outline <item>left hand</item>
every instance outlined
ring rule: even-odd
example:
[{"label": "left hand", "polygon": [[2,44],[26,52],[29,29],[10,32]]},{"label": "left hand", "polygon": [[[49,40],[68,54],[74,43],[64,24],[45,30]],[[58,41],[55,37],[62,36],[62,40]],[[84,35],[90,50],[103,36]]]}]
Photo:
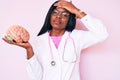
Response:
[{"label": "left hand", "polygon": [[77,14],[79,10],[79,9],[72,4],[72,2],[64,1],[66,0],[63,0],[59,1],[56,5],[58,6],[56,7],[64,8],[70,12],[74,14]]}]

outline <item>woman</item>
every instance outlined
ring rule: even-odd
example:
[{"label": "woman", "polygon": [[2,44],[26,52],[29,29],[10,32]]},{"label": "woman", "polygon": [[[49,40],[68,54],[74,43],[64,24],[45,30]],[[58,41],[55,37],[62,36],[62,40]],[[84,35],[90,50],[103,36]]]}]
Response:
[{"label": "woman", "polygon": [[[38,36],[34,44],[31,45],[29,42],[25,43],[21,43],[9,42],[7,38],[4,38],[5,41],[11,44],[13,44],[25,48],[27,52],[28,63],[27,70],[32,80],[80,80],[80,68],[79,70],[80,55],[79,55],[81,51],[82,50],[97,43],[104,41],[108,36],[108,34],[105,27],[100,20],[97,19],[92,17],[79,9],[76,7],[70,2],[64,1],[65,0],[61,0],[54,3],[53,3],[49,10],[44,24],[38,35]],[[85,26],[87,27],[88,31],[76,30],[74,29],[76,24],[76,19],[80,19]]]}]

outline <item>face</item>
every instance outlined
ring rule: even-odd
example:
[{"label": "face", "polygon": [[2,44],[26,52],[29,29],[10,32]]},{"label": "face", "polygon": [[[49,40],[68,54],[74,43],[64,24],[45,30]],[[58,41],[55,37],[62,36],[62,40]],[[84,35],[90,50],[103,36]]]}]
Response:
[{"label": "face", "polygon": [[51,15],[50,24],[51,22],[52,28],[52,29],[59,30],[65,30],[66,27],[69,19],[70,13],[66,10],[62,8],[58,8],[54,9]]}]

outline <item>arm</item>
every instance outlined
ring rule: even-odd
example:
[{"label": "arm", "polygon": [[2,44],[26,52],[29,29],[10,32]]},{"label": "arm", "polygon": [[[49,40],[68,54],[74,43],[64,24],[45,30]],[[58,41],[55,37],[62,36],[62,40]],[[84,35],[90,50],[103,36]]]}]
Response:
[{"label": "arm", "polygon": [[95,18],[91,17],[93,16],[88,15],[84,16],[81,20],[83,24],[87,27],[88,31],[82,31],[81,35],[82,33],[82,39],[83,47],[82,45],[83,49],[96,44],[103,41],[108,37],[108,33],[106,28],[104,24],[99,20]]},{"label": "arm", "polygon": [[27,46],[26,44],[26,48],[25,46],[21,46],[24,47],[26,49],[27,57],[27,70],[29,77],[33,80],[41,80],[42,76],[42,67],[38,60],[37,59],[37,58],[34,53],[33,49],[30,43],[29,42]]},{"label": "arm", "polygon": [[82,49],[84,49],[91,46],[101,42],[105,40],[108,36],[108,33],[106,27],[103,23],[104,22],[102,22],[98,19],[93,17],[88,14],[87,14],[84,12],[78,9],[74,9],[77,11],[75,12],[77,19],[80,19],[85,26],[88,30],[89,31],[81,31],[83,32],[79,34],[82,34],[82,40],[80,39],[83,44]]},{"label": "arm", "polygon": [[38,61],[36,57],[37,56],[35,56],[31,57],[28,61],[27,59],[27,72],[29,76],[31,79],[32,80],[41,80],[42,78],[43,71],[41,70],[43,70],[41,65]]},{"label": "arm", "polygon": [[40,63],[38,62],[37,58],[34,53],[33,50],[32,46],[26,49],[28,61],[27,59],[27,70],[28,74],[32,80],[41,80],[42,78],[42,67]]},{"label": "arm", "polygon": [[88,31],[81,31],[80,34],[77,35],[81,35],[82,33],[82,40],[81,38],[79,39],[83,41],[81,41],[83,45],[82,47],[83,49],[93,45],[99,42],[101,42],[105,40],[108,36],[108,35],[107,31],[105,27],[101,21],[97,19],[92,17],[84,12],[77,8],[70,2],[64,1],[63,0],[57,3],[57,7],[65,8],[66,9],[70,12],[76,15],[76,18],[81,20],[83,24],[87,27]]},{"label": "arm", "polygon": [[82,11],[73,5],[72,2],[69,2],[67,1],[62,0],[60,1],[56,4],[58,8],[59,7],[64,8],[70,12],[71,13],[75,14],[76,16],[76,18],[80,18],[80,19],[84,17],[85,15],[86,17],[86,13]]}]

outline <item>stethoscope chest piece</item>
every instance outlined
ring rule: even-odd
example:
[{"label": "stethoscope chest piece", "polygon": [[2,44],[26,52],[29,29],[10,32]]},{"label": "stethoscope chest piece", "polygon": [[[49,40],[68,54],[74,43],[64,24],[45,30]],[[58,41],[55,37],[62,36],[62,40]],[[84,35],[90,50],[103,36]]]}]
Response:
[{"label": "stethoscope chest piece", "polygon": [[56,65],[56,62],[55,61],[51,61],[51,65],[54,66]]}]

